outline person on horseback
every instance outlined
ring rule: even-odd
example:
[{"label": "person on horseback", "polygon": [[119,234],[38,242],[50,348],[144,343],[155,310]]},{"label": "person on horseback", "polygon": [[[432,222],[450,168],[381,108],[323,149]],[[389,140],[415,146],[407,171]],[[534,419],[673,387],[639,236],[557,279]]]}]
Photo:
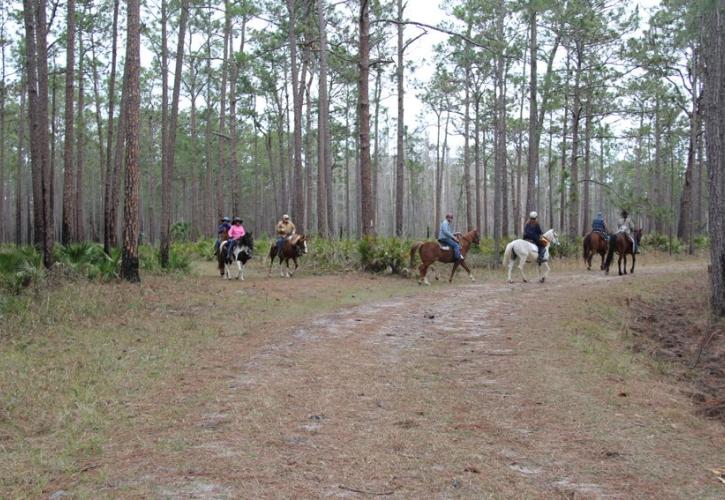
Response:
[{"label": "person on horseback", "polygon": [[634,225],[632,220],[629,216],[627,210],[622,210],[621,215],[617,222],[617,226],[618,228],[617,232],[625,234],[632,242],[632,254],[639,254],[636,241],[632,234],[634,230]]},{"label": "person on horseback", "polygon": [[220,244],[221,244],[221,240],[225,232],[228,232],[231,226],[231,221],[229,217],[226,216],[221,218],[217,230],[217,239],[214,246],[214,255],[218,255]]},{"label": "person on horseback", "polygon": [[540,264],[544,262],[545,246],[542,241],[543,232],[538,222],[538,216],[537,212],[533,211],[529,214],[529,219],[525,225],[523,239],[537,245],[538,255],[537,263]]},{"label": "person on horseback", "polygon": [[243,220],[239,217],[234,217],[233,219],[231,228],[229,230],[228,234],[230,242],[227,246],[227,255],[229,259],[233,257],[232,251],[237,242],[246,234],[245,228],[243,226]]},{"label": "person on horseback", "polygon": [[281,219],[278,223],[276,227],[277,241],[276,239],[277,253],[279,255],[281,251],[285,240],[295,233],[296,229],[290,218],[289,214],[284,214]]},{"label": "person on horseback", "polygon": [[452,225],[453,221],[453,213],[447,213],[440,226],[438,237],[438,240],[441,244],[450,246],[454,252],[454,261],[462,261],[463,257],[461,254],[461,246],[458,240],[454,234]]},{"label": "person on horseback", "polygon": [[592,230],[601,234],[606,237],[608,236],[606,225],[603,217],[601,212],[598,212],[592,222]]}]

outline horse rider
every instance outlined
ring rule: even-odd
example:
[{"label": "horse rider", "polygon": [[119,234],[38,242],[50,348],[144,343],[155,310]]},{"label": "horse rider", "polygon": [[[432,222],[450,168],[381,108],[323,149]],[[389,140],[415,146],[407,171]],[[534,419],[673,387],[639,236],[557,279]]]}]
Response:
[{"label": "horse rider", "polygon": [[592,222],[592,231],[597,232],[601,234],[606,237],[608,235],[605,221],[600,210],[596,215]]},{"label": "horse rider", "polygon": [[240,217],[233,217],[232,225],[228,233],[230,242],[227,246],[227,252],[228,258],[232,258],[232,251],[237,242],[246,234],[246,232],[242,224],[243,222]]},{"label": "horse rider", "polygon": [[537,261],[539,265],[544,262],[544,258],[546,245],[541,243],[543,232],[538,222],[538,215],[536,211],[532,211],[529,215],[529,219],[524,227],[523,239],[537,245],[538,257]]},{"label": "horse rider", "polygon": [[228,232],[231,226],[231,220],[228,216],[223,216],[220,220],[217,230],[217,239],[214,246],[214,255],[218,254],[222,236],[226,232]]},{"label": "horse rider", "polygon": [[638,248],[635,240],[631,233],[634,231],[634,224],[627,211],[628,210],[622,210],[621,215],[617,222],[617,226],[618,228],[617,232],[625,234],[632,242],[632,246],[633,254],[639,254]]},{"label": "horse rider", "polygon": [[290,219],[290,217],[288,214],[284,214],[279,222],[277,223],[276,227],[277,241],[276,239],[277,254],[279,255],[282,249],[284,241],[294,234],[296,230],[295,226]]},{"label": "horse rider", "polygon": [[453,229],[452,225],[453,221],[453,213],[447,213],[440,226],[438,237],[438,240],[441,244],[450,246],[454,252],[454,261],[461,261],[465,258],[461,254],[461,246],[457,238],[453,233]]}]

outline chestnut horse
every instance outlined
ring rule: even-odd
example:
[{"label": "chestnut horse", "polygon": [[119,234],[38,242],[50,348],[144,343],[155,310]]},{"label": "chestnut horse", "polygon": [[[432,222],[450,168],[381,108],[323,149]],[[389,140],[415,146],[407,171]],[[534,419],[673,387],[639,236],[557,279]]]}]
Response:
[{"label": "chestnut horse", "polygon": [[[272,244],[269,253],[270,263],[268,276],[271,276],[272,268],[275,258],[279,258],[280,272],[280,276],[285,277],[285,273],[282,268],[282,262],[284,261],[287,267],[286,272],[286,277],[291,277],[298,268],[297,258],[308,253],[308,247],[307,245],[308,237],[303,234],[295,234],[286,238],[278,255],[276,240]],[[295,267],[291,273],[289,270],[289,260],[292,259]]]},{"label": "chestnut horse", "polygon": [[[627,274],[627,254],[632,255],[632,265],[630,273],[634,272],[636,257],[634,253],[631,239],[625,233],[619,232],[610,236],[609,248],[607,258],[605,264],[605,271],[608,275],[614,252],[616,251],[618,255],[618,267],[619,275]],[[642,228],[634,230],[633,236],[639,248],[642,234]],[[624,270],[622,270],[622,261],[624,258]]]},{"label": "chestnut horse", "polygon": [[[453,263],[453,266],[449,281],[452,282],[453,277],[459,265],[466,270],[471,281],[475,281],[470,269],[466,264],[464,260],[454,261],[454,253],[452,248],[448,247],[442,250],[441,245],[438,241],[429,241],[427,242],[417,242],[412,245],[410,251],[410,269],[414,266],[416,253],[420,254],[421,264],[419,267],[420,276],[418,282],[420,284],[431,285],[426,276],[428,268],[436,261],[447,263]],[[465,257],[471,246],[480,244],[480,237],[477,230],[473,230],[464,234],[456,233],[461,245],[461,256]]]},{"label": "chestnut horse", "polygon": [[586,235],[583,241],[583,257],[587,265],[587,269],[591,271],[592,259],[595,254],[599,254],[601,258],[600,270],[605,270],[605,261],[608,248],[608,237],[598,231],[592,231]]}]

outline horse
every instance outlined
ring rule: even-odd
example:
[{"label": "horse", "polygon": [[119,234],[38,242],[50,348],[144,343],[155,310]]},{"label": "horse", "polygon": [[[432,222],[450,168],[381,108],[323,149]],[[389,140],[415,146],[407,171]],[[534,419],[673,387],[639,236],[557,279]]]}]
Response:
[{"label": "horse", "polygon": [[599,254],[601,258],[600,270],[604,270],[605,266],[605,262],[609,241],[607,236],[597,231],[592,231],[586,235],[583,241],[583,256],[584,260],[587,265],[587,269],[591,271],[592,259],[595,254]]},{"label": "horse", "polygon": [[[450,284],[459,265],[466,270],[471,281],[475,281],[473,274],[463,259],[454,262],[454,254],[453,249],[447,246],[443,246],[437,241],[429,241],[427,242],[417,242],[412,245],[410,251],[410,269],[414,266],[416,253],[420,255],[421,262],[419,269],[420,276],[418,282],[420,284],[431,285],[426,276],[428,268],[436,261],[447,263],[454,263],[449,280]],[[461,245],[461,256],[464,258],[471,246],[480,244],[480,238],[478,230],[473,230],[464,234],[456,233]]]},{"label": "horse", "polygon": [[[307,243],[309,239],[305,234],[299,235],[292,235],[286,238],[282,245],[281,250],[278,254],[276,241],[272,243],[269,253],[270,263],[268,276],[271,276],[273,262],[275,258],[279,258],[280,272],[280,277],[291,277],[296,271],[298,267],[297,259],[303,255],[308,254],[308,247]],[[292,259],[295,267],[291,273],[289,270],[289,260]],[[286,275],[282,268],[283,260],[287,266]]]},{"label": "horse", "polygon": [[[513,283],[511,275],[516,259],[520,260],[519,267],[523,282],[527,282],[524,270],[526,262],[538,260],[538,247],[534,244],[520,238],[509,243],[505,249],[503,259],[503,265],[508,267],[508,282]],[[549,246],[553,244],[559,245],[559,241],[557,233],[552,228],[542,235],[546,246],[544,256],[544,261],[537,268],[537,275],[541,283],[544,282],[550,270],[548,263],[549,257]],[[546,268],[542,277],[540,269],[542,265]]]},{"label": "horse", "polygon": [[[232,262],[236,262],[238,268],[237,279],[244,281],[244,266],[253,256],[253,248],[254,244],[252,234],[248,232],[238,240],[226,240],[221,243],[218,258],[220,263],[220,267],[223,266],[222,276],[231,279],[231,270]],[[228,250],[228,245],[233,245],[230,252]]]},{"label": "horse", "polygon": [[221,233],[219,233],[219,245],[217,248],[215,245],[215,254],[217,258],[218,268],[221,277],[223,278],[225,274],[225,258],[224,254],[221,250],[222,245],[228,240],[228,232],[229,231],[225,230]]},{"label": "horse", "polygon": [[[633,252],[633,247],[631,239],[624,232],[619,232],[610,236],[609,247],[606,261],[604,266],[606,274],[609,274],[609,270],[615,250],[618,255],[618,267],[619,275],[627,274],[627,254],[632,255],[632,265],[630,273],[634,272],[636,256]],[[633,235],[634,239],[639,247],[642,234],[642,228],[634,230]],[[624,268],[622,271],[622,260],[624,260]]]}]

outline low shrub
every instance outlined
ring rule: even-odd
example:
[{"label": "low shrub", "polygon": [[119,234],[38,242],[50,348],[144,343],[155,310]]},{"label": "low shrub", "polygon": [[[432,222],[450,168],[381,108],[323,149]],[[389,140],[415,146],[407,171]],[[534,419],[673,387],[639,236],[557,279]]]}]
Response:
[{"label": "low shrub", "polygon": [[391,272],[397,274],[402,274],[408,263],[411,241],[395,238],[367,237],[362,238],[358,243],[358,249],[360,261],[360,266],[365,270],[375,272]]},{"label": "low shrub", "polygon": [[30,286],[43,280],[45,273],[40,254],[32,247],[11,247],[10,246],[0,248],[0,288],[3,292],[14,295],[20,294],[22,290]]}]

